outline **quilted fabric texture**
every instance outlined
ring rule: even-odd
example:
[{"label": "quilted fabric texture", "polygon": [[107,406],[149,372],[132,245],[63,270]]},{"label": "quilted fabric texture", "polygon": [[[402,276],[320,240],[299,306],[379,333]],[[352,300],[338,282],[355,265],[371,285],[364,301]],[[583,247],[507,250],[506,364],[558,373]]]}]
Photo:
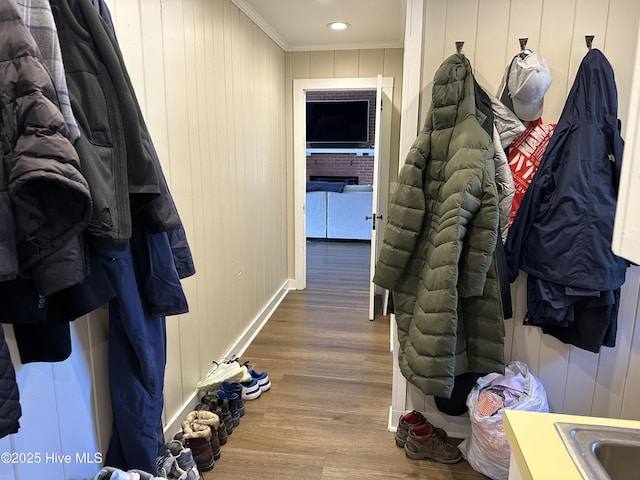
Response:
[{"label": "quilted fabric texture", "polygon": [[399,356],[400,368],[404,376],[426,394],[450,397],[455,375],[467,372],[504,372],[504,325],[494,254],[498,237],[498,198],[495,180],[493,141],[481,126],[480,113],[476,108],[471,66],[463,54],[455,54],[444,61],[434,76],[432,103],[425,126],[410,150],[399,176],[397,190],[392,197],[384,239],[374,277],[375,283],[393,292],[400,347]]}]

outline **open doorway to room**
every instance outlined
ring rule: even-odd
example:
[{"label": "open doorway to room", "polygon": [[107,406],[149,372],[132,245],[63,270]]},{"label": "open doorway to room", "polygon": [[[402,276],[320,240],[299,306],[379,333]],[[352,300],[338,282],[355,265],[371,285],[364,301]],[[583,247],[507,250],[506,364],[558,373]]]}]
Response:
[{"label": "open doorway to room", "polygon": [[347,291],[366,295],[369,289],[369,267],[371,240],[371,220],[374,168],[374,152],[376,105],[376,89],[366,90],[317,90],[307,91],[305,96],[306,116],[305,134],[306,158],[306,229],[307,255],[306,288]]},{"label": "open doorway to room", "polygon": [[[373,320],[375,288],[371,282],[373,268],[377,257],[379,235],[384,229],[388,192],[388,184],[391,102],[393,91],[393,78],[372,78],[294,80],[295,242],[295,288],[302,289],[313,285],[313,268],[336,268],[335,289],[350,288],[340,284],[340,279],[355,289],[369,290],[370,309],[369,316]],[[318,137],[307,129],[307,102],[366,101],[375,108],[369,118],[374,133],[362,141],[342,138],[335,142]],[[330,192],[325,189],[307,192],[308,182],[325,182],[329,191],[338,183],[343,184],[346,191]],[[354,276],[344,280],[345,270],[330,265],[327,255],[345,267],[351,264]],[[361,258],[360,270],[352,263]],[[307,249],[314,255],[308,262]],[[358,278],[362,278],[363,286],[359,286]],[[317,260],[316,252],[322,259]],[[363,247],[368,250],[363,255]],[[314,239],[323,240],[316,243]]]}]

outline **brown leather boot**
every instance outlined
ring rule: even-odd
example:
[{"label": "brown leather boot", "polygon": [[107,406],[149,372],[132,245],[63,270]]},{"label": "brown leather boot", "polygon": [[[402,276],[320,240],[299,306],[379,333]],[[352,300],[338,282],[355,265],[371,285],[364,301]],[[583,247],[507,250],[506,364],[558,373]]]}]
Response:
[{"label": "brown leather boot", "polygon": [[422,413],[414,410],[399,418],[397,429],[395,435],[395,442],[398,447],[403,448],[408,434],[409,429],[426,423],[430,425],[430,427],[439,432],[439,435],[446,441],[448,437],[446,433],[443,429],[433,426],[425,417]]},{"label": "brown leather boot", "polygon": [[[455,446],[448,443],[446,439],[438,429],[432,428],[425,424],[418,427],[409,429],[404,448],[406,456],[415,460],[430,459],[442,463],[449,464],[456,463],[461,460],[462,455],[459,449]],[[420,435],[415,432],[426,433],[427,430],[431,432],[424,435]]]}]

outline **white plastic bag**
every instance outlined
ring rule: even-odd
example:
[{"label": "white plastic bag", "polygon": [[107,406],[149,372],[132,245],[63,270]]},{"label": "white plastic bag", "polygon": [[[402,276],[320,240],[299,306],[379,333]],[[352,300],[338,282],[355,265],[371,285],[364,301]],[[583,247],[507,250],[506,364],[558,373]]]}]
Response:
[{"label": "white plastic bag", "polygon": [[468,396],[467,401],[472,430],[470,438],[463,441],[458,447],[472,468],[494,480],[508,480],[510,457],[511,452],[503,426],[504,409],[522,410],[536,412],[549,412],[546,393],[542,384],[534,375],[530,373],[527,365],[523,362],[515,361],[506,366],[504,376],[521,374],[524,378],[525,389],[517,403],[507,407],[503,407],[491,416],[483,416],[478,410],[478,397],[481,391],[492,383],[500,374],[492,373],[480,378]]}]

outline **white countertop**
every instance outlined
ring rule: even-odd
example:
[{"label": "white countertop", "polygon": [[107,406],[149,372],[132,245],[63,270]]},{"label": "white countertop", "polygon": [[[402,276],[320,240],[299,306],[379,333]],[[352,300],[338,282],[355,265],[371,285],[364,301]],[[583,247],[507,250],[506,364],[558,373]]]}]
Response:
[{"label": "white countertop", "polygon": [[562,422],[625,427],[634,428],[640,428],[640,421],[636,421],[595,417],[510,410],[505,410],[504,421],[504,429],[510,444],[513,456],[523,479],[528,480],[583,480],[581,476],[553,423]]}]

